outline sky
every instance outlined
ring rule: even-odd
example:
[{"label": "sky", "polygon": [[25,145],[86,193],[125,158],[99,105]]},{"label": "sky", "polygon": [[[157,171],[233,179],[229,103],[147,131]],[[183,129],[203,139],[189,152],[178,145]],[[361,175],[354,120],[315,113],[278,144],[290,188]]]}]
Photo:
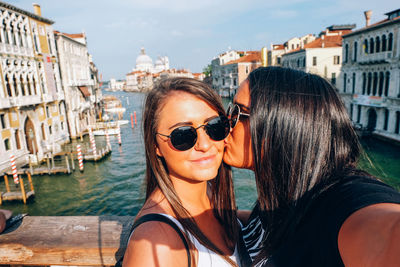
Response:
[{"label": "sky", "polygon": [[340,24],[356,24],[358,29],[365,26],[364,10],[373,10],[371,23],[386,19],[385,13],[400,8],[400,2],[396,0],[343,0],[335,1],[313,0],[250,0],[244,1],[228,0],[113,0],[5,0],[10,4],[33,13],[32,2],[36,1],[41,6],[42,16],[54,21],[53,29],[67,33],[86,33],[89,51],[104,80],[112,78],[121,79],[135,67],[135,62],[142,46],[155,63],[158,56],[168,56],[171,68],[188,69],[193,72],[202,72],[213,58],[229,49],[245,51],[250,50],[259,50],[263,47],[284,42],[293,37],[319,33],[329,26]]}]

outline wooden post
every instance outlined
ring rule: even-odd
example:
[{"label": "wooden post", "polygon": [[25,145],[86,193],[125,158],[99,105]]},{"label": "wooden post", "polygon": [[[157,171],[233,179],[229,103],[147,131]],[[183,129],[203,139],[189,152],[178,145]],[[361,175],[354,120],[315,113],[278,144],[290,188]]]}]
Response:
[{"label": "wooden post", "polygon": [[73,152],[70,153],[71,161],[72,169],[75,170],[74,157]]},{"label": "wooden post", "polygon": [[31,174],[33,174],[33,168],[30,156],[29,159],[29,169]]},{"label": "wooden post", "polygon": [[47,153],[46,162],[47,160],[47,165],[49,173],[50,175],[50,161],[49,156]]},{"label": "wooden post", "polygon": [[7,192],[10,192],[9,182],[8,181],[8,177],[6,173],[4,176],[5,184]]},{"label": "wooden post", "polygon": [[26,204],[26,194],[23,181],[22,175],[21,174],[19,181],[20,179],[20,184],[22,196],[24,204]]},{"label": "wooden post", "polygon": [[52,169],[56,168],[55,167],[54,156],[52,152],[51,155]]},{"label": "wooden post", "polygon": [[31,174],[28,172],[27,171],[28,180],[30,184],[31,191],[34,191],[33,180],[32,182]]},{"label": "wooden post", "polygon": [[68,154],[65,154],[65,159],[67,167],[68,173],[71,173],[70,166],[69,165]]}]

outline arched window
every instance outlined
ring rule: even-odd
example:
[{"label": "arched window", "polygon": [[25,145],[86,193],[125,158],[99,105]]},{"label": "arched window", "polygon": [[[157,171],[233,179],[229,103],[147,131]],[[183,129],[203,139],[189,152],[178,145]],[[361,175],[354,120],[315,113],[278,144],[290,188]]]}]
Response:
[{"label": "arched window", "polygon": [[354,106],[351,102],[350,107],[350,120],[353,121],[353,106]]},{"label": "arched window", "polygon": [[347,43],[345,46],[345,63],[349,62],[348,61],[348,50],[349,48]]},{"label": "arched window", "polygon": [[22,75],[21,77],[20,75],[20,84],[22,95],[25,96],[26,95],[25,90],[25,85],[23,79]]},{"label": "arched window", "polygon": [[367,88],[367,95],[370,95],[371,93],[371,86],[372,74],[370,73],[368,73],[368,77]]},{"label": "arched window", "polygon": [[356,78],[356,73],[353,73],[352,76],[352,94],[356,93],[355,92],[355,88]]},{"label": "arched window", "polygon": [[15,139],[17,150],[21,149],[21,144],[19,136],[19,130],[16,130],[15,133]]},{"label": "arched window", "polygon": [[370,52],[371,54],[374,53],[374,39],[372,38],[370,38]]},{"label": "arched window", "polygon": [[369,52],[368,47],[368,41],[366,38],[364,41],[364,53],[367,54],[368,54],[368,50]]},{"label": "arched window", "polygon": [[16,41],[16,37],[14,31],[14,25],[12,24],[10,24],[10,29],[11,39],[14,45],[17,45]]},{"label": "arched window", "polygon": [[361,117],[361,105],[357,105],[357,123],[360,123]]},{"label": "arched window", "polygon": [[13,75],[13,84],[15,95],[16,96],[20,95],[19,94],[19,92],[17,86],[17,80],[15,75]]},{"label": "arched window", "polygon": [[373,90],[372,94],[375,96],[377,92],[378,76],[377,72],[374,72],[373,75]]},{"label": "arched window", "polygon": [[366,73],[363,73],[362,76],[363,76],[362,89],[362,94],[364,95],[365,94],[366,86]]},{"label": "arched window", "polygon": [[385,90],[384,95],[387,96],[388,96],[389,88],[390,76],[390,72],[386,72],[385,86]]},{"label": "arched window", "polygon": [[347,80],[347,75],[348,74],[344,73],[343,78],[343,92],[346,92]]},{"label": "arched window", "polygon": [[385,115],[384,119],[384,123],[383,130],[387,131],[388,127],[389,115],[389,110],[387,109],[385,109],[384,115]]},{"label": "arched window", "polygon": [[32,95],[32,90],[30,80],[28,76],[26,76],[26,83],[27,91],[29,95]]},{"label": "arched window", "polygon": [[375,40],[376,50],[377,53],[380,52],[380,38],[378,35]]},{"label": "arched window", "polygon": [[381,72],[379,74],[379,90],[378,92],[379,96],[382,96],[383,92],[384,78],[384,74],[385,73]]},{"label": "arched window", "polygon": [[37,95],[38,94],[36,81],[34,76],[32,79],[32,82],[34,90],[34,94]]},{"label": "arched window", "polygon": [[388,43],[388,51],[392,51],[393,43],[393,34],[391,33],[389,34]]},{"label": "arched window", "polygon": [[400,111],[396,111],[396,116],[395,129],[395,133],[398,134],[400,133]]},{"label": "arched window", "polygon": [[354,48],[354,52],[353,59],[356,63],[357,59],[357,56],[358,42],[355,42],[353,48]]},{"label": "arched window", "polygon": [[8,28],[5,20],[3,20],[4,37],[4,42],[7,44],[9,44],[9,41]]},{"label": "arched window", "polygon": [[5,75],[5,82],[8,96],[11,97],[12,97],[11,85],[10,84],[9,75],[7,75],[9,74]]},{"label": "arched window", "polygon": [[383,35],[382,38],[382,52],[385,52],[387,48],[387,42],[386,35]]}]

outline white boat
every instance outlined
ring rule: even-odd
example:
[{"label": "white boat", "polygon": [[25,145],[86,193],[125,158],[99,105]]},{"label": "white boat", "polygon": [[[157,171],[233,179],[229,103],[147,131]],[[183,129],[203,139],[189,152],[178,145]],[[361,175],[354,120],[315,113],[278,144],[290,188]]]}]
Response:
[{"label": "white boat", "polygon": [[113,107],[115,108],[110,108],[104,109],[105,112],[114,113],[123,113],[127,110],[123,107]]},{"label": "white boat", "polygon": [[102,129],[93,131],[93,134],[96,136],[105,136],[106,134],[106,130],[108,133],[108,135],[117,135],[119,131],[118,132],[118,128],[111,128],[107,129]]}]

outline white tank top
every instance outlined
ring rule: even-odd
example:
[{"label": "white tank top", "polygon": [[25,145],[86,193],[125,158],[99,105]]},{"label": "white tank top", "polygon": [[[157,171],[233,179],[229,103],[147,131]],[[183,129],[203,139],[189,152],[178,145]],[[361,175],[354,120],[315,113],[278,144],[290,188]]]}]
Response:
[{"label": "white tank top", "polygon": [[[183,227],[179,221],[170,215],[166,214],[158,213],[172,220],[188,237],[198,251],[198,262],[197,267],[212,267],[210,266],[219,267],[231,267],[231,265],[222,257],[214,252],[203,245],[189,232],[185,231]],[[234,254],[228,257],[234,261],[240,267],[240,263],[239,254],[237,248],[237,246],[235,246]],[[130,239],[132,235],[132,232],[129,238]]]}]

